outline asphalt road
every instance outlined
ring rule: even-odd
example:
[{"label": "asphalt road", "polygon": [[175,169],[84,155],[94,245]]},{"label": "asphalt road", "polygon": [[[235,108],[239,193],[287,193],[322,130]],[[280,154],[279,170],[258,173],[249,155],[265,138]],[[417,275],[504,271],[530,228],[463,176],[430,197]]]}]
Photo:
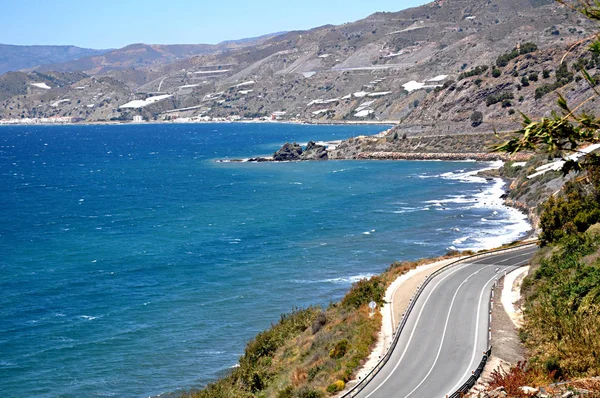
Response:
[{"label": "asphalt road", "polygon": [[390,360],[368,385],[356,396],[362,398],[442,398],[456,391],[471,375],[471,371],[476,369],[488,347],[489,307],[489,298],[495,279],[505,272],[527,263],[538,247],[527,248],[477,259],[454,266],[438,275],[430,282],[420,296],[411,312]]}]

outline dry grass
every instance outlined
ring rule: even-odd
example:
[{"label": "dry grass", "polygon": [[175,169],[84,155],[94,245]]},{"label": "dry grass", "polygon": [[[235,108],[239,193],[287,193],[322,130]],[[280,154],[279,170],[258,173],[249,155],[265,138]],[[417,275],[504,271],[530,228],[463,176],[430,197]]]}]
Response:
[{"label": "dry grass", "polygon": [[490,391],[500,387],[504,388],[506,392],[510,397],[521,398],[525,398],[533,396],[524,392],[521,389],[522,386],[531,386],[532,378],[530,373],[526,368],[526,362],[519,362],[516,366],[512,367],[508,370],[506,370],[501,366],[492,372],[491,379],[488,384]]},{"label": "dry grass", "polygon": [[281,322],[259,335],[247,345],[245,355],[240,358],[240,367],[235,369],[231,375],[218,381],[201,391],[192,392],[186,395],[193,398],[234,397],[266,397],[289,398],[322,397],[333,393],[350,380],[367,359],[376,343],[381,326],[382,317],[380,313],[371,316],[368,303],[373,300],[381,303],[387,287],[399,276],[421,265],[457,257],[462,253],[452,253],[439,258],[392,264],[382,275],[356,283],[340,303],[330,305],[325,311],[315,308],[300,310],[283,317]]}]

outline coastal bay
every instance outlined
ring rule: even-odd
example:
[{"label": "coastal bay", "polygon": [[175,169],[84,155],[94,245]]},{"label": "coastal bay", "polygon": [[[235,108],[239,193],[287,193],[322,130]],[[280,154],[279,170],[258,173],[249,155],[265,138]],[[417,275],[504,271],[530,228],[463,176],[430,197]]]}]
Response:
[{"label": "coastal bay", "polygon": [[202,386],[235,364],[247,340],[293,307],[327,303],[338,299],[360,278],[378,273],[393,261],[441,255],[450,249],[477,249],[497,246],[524,235],[529,227],[524,215],[503,205],[504,182],[476,177],[477,170],[494,166],[484,162],[344,161],[266,164],[218,163],[214,160],[272,153],[285,142],[327,141],[377,133],[381,126],[181,125],[46,127],[7,127],[0,130],[2,192],[2,288],[6,293],[1,302],[3,369],[11,376],[0,381],[2,389],[12,395],[63,396],[102,394],[141,396]]}]

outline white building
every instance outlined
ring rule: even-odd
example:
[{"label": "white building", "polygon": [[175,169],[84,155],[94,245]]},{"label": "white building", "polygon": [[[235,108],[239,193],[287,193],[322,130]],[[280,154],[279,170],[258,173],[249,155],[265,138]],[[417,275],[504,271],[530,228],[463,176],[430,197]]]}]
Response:
[{"label": "white building", "polygon": [[133,116],[133,122],[136,123],[140,123],[144,122],[144,118],[140,115],[137,115]]}]

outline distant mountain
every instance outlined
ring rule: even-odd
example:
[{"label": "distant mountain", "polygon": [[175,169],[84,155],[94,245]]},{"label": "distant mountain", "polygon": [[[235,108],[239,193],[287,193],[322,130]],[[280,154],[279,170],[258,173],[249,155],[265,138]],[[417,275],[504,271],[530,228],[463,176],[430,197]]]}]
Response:
[{"label": "distant mountain", "polygon": [[49,82],[40,87],[50,72],[28,77],[31,81],[15,76],[0,89],[0,118],[23,118],[48,115],[72,116],[90,121],[113,120],[131,120],[135,113],[149,119],[168,120],[180,117],[238,118],[271,117],[319,122],[375,120],[399,120],[403,130],[399,135],[502,131],[519,128],[519,111],[535,116],[547,114],[557,98],[553,91],[561,90],[570,101],[588,95],[589,88],[573,66],[574,61],[587,65],[589,74],[600,80],[600,63],[586,56],[584,44],[572,49],[565,65],[558,69],[557,64],[573,43],[584,43],[596,27],[576,12],[551,0],[438,0],[428,4],[398,12],[377,13],[358,21],[337,26],[329,25],[308,30],[212,45],[156,45],[136,44],[98,56],[42,67],[39,71],[54,70],[59,72],[78,71],[88,77],[68,85]]},{"label": "distant mountain", "polygon": [[223,51],[232,50],[250,46],[257,45],[280,34],[276,33],[253,38],[227,41],[214,45],[209,44],[155,45],[139,43],[106,52],[99,55],[93,55],[61,62],[49,63],[41,66],[37,70],[43,72],[50,71],[73,72],[85,72],[92,75],[104,74],[110,71],[150,67],[154,67],[167,64],[194,56],[211,54]]},{"label": "distant mountain", "polygon": [[41,45],[27,46],[0,44],[0,75],[10,71],[15,71],[33,68],[46,64],[51,64],[71,61],[79,58],[104,54],[110,50],[99,50],[82,48],[74,46],[45,46]]},{"label": "distant mountain", "polygon": [[42,72],[49,71],[60,71],[65,72],[84,71],[91,74],[99,74],[118,69],[138,68],[168,63],[177,59],[181,59],[195,55],[206,54],[212,52],[214,46],[205,44],[193,45],[150,45],[139,43],[129,45],[125,47],[107,52],[103,54],[84,57],[77,59],[43,65],[37,69]]},{"label": "distant mountain", "polygon": [[253,44],[257,44],[258,42],[273,38],[274,37],[283,35],[289,32],[286,31],[279,32],[273,33],[250,38],[246,38],[234,40],[228,40],[218,44],[222,46],[227,45],[234,45]]}]

